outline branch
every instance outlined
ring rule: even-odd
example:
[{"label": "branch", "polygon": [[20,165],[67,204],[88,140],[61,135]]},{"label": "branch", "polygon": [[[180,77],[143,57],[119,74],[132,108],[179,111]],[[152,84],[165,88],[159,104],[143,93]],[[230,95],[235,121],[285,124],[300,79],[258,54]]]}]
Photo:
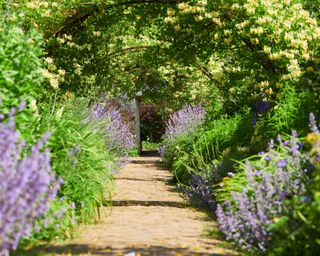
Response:
[{"label": "branch", "polygon": [[[68,28],[80,23],[80,24],[84,22],[87,18],[93,15],[97,12],[99,11],[99,6],[95,3],[90,3],[91,2],[82,5],[87,6],[79,9],[75,9],[71,11],[71,17],[67,19],[66,20],[64,25],[56,31],[54,33],[56,37],[60,34],[64,33],[64,31],[68,29]],[[106,10],[110,10],[115,8],[128,5],[143,4],[171,4],[173,5],[184,2],[188,2],[185,0],[129,0],[127,1],[121,1],[115,4],[111,5],[106,5],[104,9],[106,12]]]},{"label": "branch", "polygon": [[200,70],[201,70],[203,74],[209,78],[209,79],[213,81],[218,85],[219,85],[218,87],[222,86],[221,82],[217,80],[214,76],[207,68],[203,66],[200,62],[196,61],[196,64]]},{"label": "branch", "polygon": [[[259,51],[262,49],[258,49],[255,45],[254,46],[248,38],[240,37],[238,38],[242,41],[243,41],[246,46],[256,55],[257,59],[257,60],[261,65],[261,66],[267,70],[268,70],[275,74],[278,72],[276,68],[274,66],[271,60],[267,58],[267,60]],[[224,17],[228,22],[232,22],[232,18],[230,14],[226,12],[224,13]]]},{"label": "branch", "polygon": [[109,57],[116,55],[120,55],[121,53],[134,52],[135,52],[147,49],[151,47],[152,46],[134,46],[136,47],[132,47],[124,48],[117,52],[112,52],[107,54],[108,58]]}]

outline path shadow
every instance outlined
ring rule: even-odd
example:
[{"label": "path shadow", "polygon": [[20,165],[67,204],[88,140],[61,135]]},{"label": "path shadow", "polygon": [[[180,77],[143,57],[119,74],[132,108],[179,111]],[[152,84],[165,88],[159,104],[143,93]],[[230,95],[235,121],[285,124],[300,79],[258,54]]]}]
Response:
[{"label": "path shadow", "polygon": [[130,200],[116,200],[112,202],[112,206],[154,206],[170,207],[177,208],[190,208],[190,206],[188,203],[172,201],[148,201]]},{"label": "path shadow", "polygon": [[158,151],[159,150],[152,150],[148,151],[142,151],[140,154],[141,157],[160,157],[160,155]]},{"label": "path shadow", "polygon": [[[154,159],[155,157],[159,158],[160,156],[159,152],[157,150],[154,150],[150,151],[142,151],[139,156],[140,157],[136,157],[132,159],[131,159],[130,163],[137,164],[157,164],[155,163],[160,162],[160,158],[159,160]],[[141,157],[140,159],[138,158]],[[148,159],[149,158],[151,159]]]},{"label": "path shadow", "polygon": [[138,159],[140,158],[132,159],[130,160],[130,164],[140,164],[138,165],[142,164],[140,165],[144,164],[151,165],[153,166],[158,164],[157,163],[158,161],[150,157],[150,159],[144,158]]},{"label": "path shadow", "polygon": [[111,246],[96,247],[92,247],[86,244],[70,244],[68,245],[41,245],[28,250],[21,250],[16,252],[11,255],[16,256],[33,256],[56,255],[79,255],[83,254],[94,255],[125,255],[130,256],[143,255],[167,256],[171,255],[200,256],[208,255],[215,256],[227,256],[233,254],[226,254],[206,253],[195,251],[189,248],[174,247],[160,246],[141,246],[137,247],[115,248]]},{"label": "path shadow", "polygon": [[118,177],[115,179],[120,180],[136,181],[142,181],[151,182],[156,181],[165,182],[169,179],[171,178],[152,178],[148,179],[132,178]]}]

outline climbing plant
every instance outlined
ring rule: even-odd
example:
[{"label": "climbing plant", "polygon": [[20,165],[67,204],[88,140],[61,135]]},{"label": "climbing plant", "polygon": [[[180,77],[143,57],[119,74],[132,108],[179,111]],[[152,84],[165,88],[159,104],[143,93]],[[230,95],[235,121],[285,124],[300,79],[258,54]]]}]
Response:
[{"label": "climbing plant", "polygon": [[[0,113],[8,113],[11,106],[19,104],[20,99],[27,100],[29,114],[33,118],[21,117],[29,126],[18,120],[17,127],[21,126],[23,135],[35,141],[40,129],[47,127],[64,131],[65,127],[53,121],[65,116],[64,107],[75,98],[86,98],[84,109],[91,107],[96,100],[106,93],[111,97],[123,97],[129,100],[142,91],[141,104],[160,104],[164,117],[169,112],[180,109],[187,103],[195,106],[201,103],[206,109],[206,120],[203,126],[204,136],[195,135],[194,141],[188,143],[188,150],[177,148],[184,159],[191,159],[193,167],[199,154],[204,166],[221,161],[223,167],[226,159],[236,155],[235,159],[261,151],[269,138],[280,132],[289,132],[293,126],[303,134],[308,112],[319,113],[318,106],[320,98],[320,51],[319,0],[219,0],[215,1],[199,0],[39,0],[6,1],[0,0],[0,96],[2,103]],[[63,149],[61,154],[78,144],[77,139],[69,145],[65,133],[61,131],[61,139],[51,149]],[[42,123],[45,112],[51,119],[50,124]],[[223,138],[223,146],[217,147],[216,138]],[[83,125],[79,117],[71,126]],[[206,153],[209,144],[215,153]],[[90,144],[83,143],[91,150],[97,150]],[[189,162],[180,160],[178,166]],[[77,114],[70,110],[70,116]],[[95,131],[88,129],[88,135]],[[227,167],[233,168],[229,161]],[[198,155],[189,157],[189,153]]]}]

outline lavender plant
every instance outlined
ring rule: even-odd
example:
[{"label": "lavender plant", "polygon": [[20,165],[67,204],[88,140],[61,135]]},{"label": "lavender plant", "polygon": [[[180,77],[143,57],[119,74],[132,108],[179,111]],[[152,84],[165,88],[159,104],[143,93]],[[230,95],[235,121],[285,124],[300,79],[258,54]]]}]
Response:
[{"label": "lavender plant", "polygon": [[168,151],[171,146],[175,147],[179,143],[174,142],[181,137],[190,135],[196,132],[198,128],[202,126],[205,120],[205,115],[206,111],[202,105],[199,105],[194,107],[188,104],[186,104],[182,109],[170,115],[168,120],[166,123],[166,129],[164,137],[164,141],[163,145],[162,145],[159,150],[161,157],[166,157]]},{"label": "lavender plant", "polygon": [[319,241],[320,233],[320,174],[319,169],[320,157],[320,134],[319,127],[316,123],[315,115],[311,113],[309,116],[309,126],[310,132],[305,139],[306,144],[305,149],[304,156],[310,160],[308,171],[306,174],[307,179],[303,180],[306,190],[302,195],[292,198],[286,202],[286,212],[270,226],[270,230],[272,233],[272,246],[270,249],[272,255],[319,255],[320,245]]},{"label": "lavender plant", "polygon": [[[259,153],[255,158],[248,160],[240,165],[240,172],[229,179],[224,179],[221,185],[224,187],[219,192],[229,192],[229,199],[225,200],[223,205],[219,204],[216,212],[221,231],[224,233],[227,239],[232,241],[241,247],[250,250],[264,251],[268,248],[270,240],[270,233],[268,228],[285,210],[285,200],[293,196],[300,195],[306,190],[303,181],[305,177],[305,159],[301,152],[301,145],[297,137],[297,133],[293,131],[291,139],[284,141],[282,137],[278,135],[278,146],[276,146],[273,140],[270,141],[268,151]],[[239,180],[242,186],[235,186]]]},{"label": "lavender plant", "polygon": [[205,110],[202,105],[199,105],[194,107],[188,104],[186,104],[182,109],[176,112],[171,115],[166,123],[166,128],[165,137],[170,140],[174,139],[178,136],[182,134],[186,134],[190,133],[194,131],[200,126],[204,123],[205,117]]},{"label": "lavender plant", "polygon": [[[28,145],[23,141],[21,141],[20,134],[15,128],[14,115],[17,109],[12,109],[8,118],[8,122],[4,122],[4,116],[0,116],[0,213],[0,255],[9,255],[9,251],[16,249],[21,238],[29,235],[36,220],[40,218],[48,211],[50,202],[56,195],[62,180],[56,178],[51,169],[49,150],[41,151],[49,137],[48,133],[43,136],[35,145],[32,145],[30,150]],[[24,108],[22,103],[19,108]]]},{"label": "lavender plant", "polygon": [[90,115],[91,119],[96,120],[106,119],[106,121],[103,128],[106,140],[106,144],[108,149],[116,153],[120,156],[124,156],[128,154],[128,152],[132,150],[134,146],[134,137],[130,130],[130,129],[123,119],[120,110],[113,106],[108,102],[101,104],[96,104],[92,107],[90,111]]},{"label": "lavender plant", "polygon": [[199,207],[203,207],[208,208],[211,210],[214,210],[216,205],[215,200],[213,194],[213,187],[215,184],[215,176],[216,169],[215,171],[214,165],[211,170],[206,170],[201,173],[197,174],[192,174],[190,179],[189,182],[189,187],[186,187],[182,185],[179,185],[181,192],[185,194],[188,200],[195,205]]}]

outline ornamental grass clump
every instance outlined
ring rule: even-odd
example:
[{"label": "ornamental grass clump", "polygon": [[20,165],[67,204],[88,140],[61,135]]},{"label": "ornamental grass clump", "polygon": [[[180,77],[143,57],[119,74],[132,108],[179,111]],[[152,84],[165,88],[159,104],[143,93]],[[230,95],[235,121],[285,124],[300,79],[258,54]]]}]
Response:
[{"label": "ornamental grass clump", "polygon": [[8,118],[8,122],[4,122],[4,116],[1,116],[0,123],[0,255],[9,255],[9,251],[16,249],[21,238],[29,235],[36,220],[42,217],[48,211],[50,200],[56,197],[57,192],[61,182],[54,174],[51,169],[50,158],[50,154],[48,149],[42,150],[49,136],[47,132],[36,144],[29,147],[25,142],[21,140],[20,134],[15,127],[14,115],[16,110],[12,109]]},{"label": "ornamental grass clump", "polygon": [[266,251],[270,244],[271,238],[269,227],[279,216],[285,212],[285,200],[304,193],[305,191],[306,168],[308,160],[301,152],[301,144],[297,137],[297,133],[293,131],[290,139],[284,141],[282,137],[278,135],[278,143],[277,147],[272,139],[269,144],[269,148],[267,152],[263,152],[246,160],[245,163],[241,163],[237,174],[232,174],[230,178],[225,178],[221,183],[220,198],[225,198],[223,204],[218,204],[216,212],[221,231],[225,234],[226,238],[244,249],[261,252]]}]

